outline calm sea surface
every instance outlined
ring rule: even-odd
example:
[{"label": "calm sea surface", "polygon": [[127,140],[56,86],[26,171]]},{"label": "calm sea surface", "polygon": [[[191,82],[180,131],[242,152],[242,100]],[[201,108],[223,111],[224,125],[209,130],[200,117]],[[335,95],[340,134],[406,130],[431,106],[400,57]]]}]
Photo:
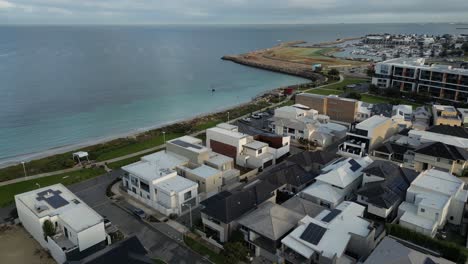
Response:
[{"label": "calm sea surface", "polygon": [[[327,41],[345,37],[359,36],[370,33],[425,33],[432,34],[455,33],[468,33],[455,30],[457,25],[441,24],[376,24],[372,25],[284,25],[216,26],[0,26],[0,162],[15,159],[24,159],[16,156],[45,151],[53,148],[73,145],[131,132],[246,102],[259,93],[282,86],[304,82],[304,79],[255,69],[220,60],[223,55],[241,53],[256,49],[269,47],[283,41],[303,40],[313,42]],[[216,89],[216,93],[211,93],[212,88]]]}]

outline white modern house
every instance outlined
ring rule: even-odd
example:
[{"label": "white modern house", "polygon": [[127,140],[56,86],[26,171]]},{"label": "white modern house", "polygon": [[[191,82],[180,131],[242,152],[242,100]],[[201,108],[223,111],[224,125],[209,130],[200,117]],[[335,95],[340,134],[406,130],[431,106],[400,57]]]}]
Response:
[{"label": "white modern house", "polygon": [[175,154],[168,154],[164,150],[144,157],[141,161],[122,167],[126,173],[123,179],[123,185],[127,190],[128,194],[168,216],[172,214],[181,214],[189,209],[188,203],[193,207],[198,206],[199,199],[198,196],[198,184],[188,179],[178,175],[175,169],[179,166],[189,165],[189,159]]},{"label": "white modern house", "polygon": [[235,160],[236,164],[242,167],[254,169],[257,168],[263,169],[271,165],[276,164],[276,160],[287,154],[289,151],[289,137],[283,137],[279,147],[273,148],[268,143],[254,139],[254,137],[238,132],[237,126],[222,124],[220,124],[215,127],[206,130],[206,141],[207,147],[212,149],[215,152],[232,158]]},{"label": "white modern house", "polygon": [[[104,219],[97,213],[65,187],[61,183],[20,194],[14,196],[19,219],[25,229],[38,241],[40,245],[48,250],[56,261],[61,264],[69,260],[71,254],[75,256],[86,250],[100,249],[103,245],[107,245],[107,236],[104,225]],[[43,229],[43,225],[45,221],[50,221],[55,227],[55,235],[46,238]]]},{"label": "white modern house", "polygon": [[413,113],[412,106],[408,105],[394,105],[392,111],[392,118],[391,116],[392,121],[396,123],[400,128],[401,129],[407,128],[411,128],[412,127]]},{"label": "white modern house", "polygon": [[368,155],[375,146],[388,138],[398,132],[398,125],[390,118],[375,115],[365,120],[351,128],[350,132],[347,133],[347,137],[345,142],[339,146],[337,154],[347,157],[359,158]]},{"label": "white modern house", "polygon": [[334,208],[343,201],[352,198],[353,192],[359,188],[362,182],[363,169],[364,169],[373,162],[369,157],[364,157],[359,159],[347,158],[343,158],[338,160],[322,169],[322,174],[315,178],[316,182],[305,189],[300,194],[300,196],[305,199],[328,208]]},{"label": "white modern house", "polygon": [[405,227],[432,237],[436,235],[437,230],[442,229],[446,223],[450,223],[454,225],[461,225],[465,210],[465,206],[468,196],[468,192],[465,188],[465,183],[461,180],[449,173],[434,169],[430,169],[421,173],[411,184],[406,193],[406,200],[399,207],[399,224]]},{"label": "white modern house", "polygon": [[316,142],[318,146],[323,147],[328,146],[337,140],[346,136],[347,129],[345,126],[329,122],[330,118],[325,115],[320,115],[317,110],[311,109],[309,107],[299,104],[291,106],[286,106],[276,109],[274,116],[271,120],[274,133],[278,135],[289,136],[293,139],[306,139],[310,141]]},{"label": "white modern house", "polygon": [[306,216],[298,222],[298,226],[291,233],[281,240],[282,246],[283,258],[289,263],[316,263],[320,264],[337,263],[356,263],[358,258],[367,257],[375,246],[375,230],[372,226],[372,223],[363,218],[365,207],[352,202],[342,202],[336,209],[323,211],[315,217]]},{"label": "white modern house", "polygon": [[413,129],[418,130],[426,130],[429,126],[431,119],[431,113],[427,110],[425,106],[419,106],[421,107],[417,107],[413,113]]}]

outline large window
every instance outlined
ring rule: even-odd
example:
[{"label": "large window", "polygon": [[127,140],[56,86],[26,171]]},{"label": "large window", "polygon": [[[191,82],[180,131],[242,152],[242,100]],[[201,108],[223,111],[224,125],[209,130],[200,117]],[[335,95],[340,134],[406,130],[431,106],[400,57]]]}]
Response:
[{"label": "large window", "polygon": [[148,192],[149,192],[149,185],[146,183],[142,181],[140,183],[140,188],[145,191]]},{"label": "large window", "polygon": [[184,201],[185,201],[189,199],[193,197],[192,196],[191,191],[187,191],[189,192],[184,193]]}]

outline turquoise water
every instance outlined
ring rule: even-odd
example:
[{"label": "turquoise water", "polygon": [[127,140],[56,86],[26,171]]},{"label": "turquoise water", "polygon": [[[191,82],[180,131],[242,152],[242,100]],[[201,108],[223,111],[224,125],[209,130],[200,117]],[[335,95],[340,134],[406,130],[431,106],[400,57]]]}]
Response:
[{"label": "turquoise water", "polygon": [[53,148],[82,143],[136,131],[140,129],[159,125],[246,102],[259,93],[278,87],[305,82],[303,79],[251,68],[220,60],[223,55],[241,53],[256,49],[269,47],[282,41],[303,40],[317,42],[372,33],[422,33],[439,34],[456,32],[455,25],[380,24],[376,25],[306,25],[284,26],[280,25],[250,26],[41,26],[0,26],[0,162],[19,155],[44,151]]}]

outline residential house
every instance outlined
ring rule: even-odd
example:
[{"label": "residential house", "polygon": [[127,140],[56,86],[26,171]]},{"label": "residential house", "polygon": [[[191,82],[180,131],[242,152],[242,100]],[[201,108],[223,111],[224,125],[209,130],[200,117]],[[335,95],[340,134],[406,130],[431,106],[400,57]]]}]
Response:
[{"label": "residential house", "polygon": [[175,154],[168,154],[164,150],[144,157],[141,161],[122,167],[122,169],[126,172],[123,178],[123,186],[131,196],[154,208],[163,214],[168,216],[172,214],[182,214],[189,209],[188,203],[193,207],[197,207],[199,202],[198,191],[198,183],[178,175],[175,169],[179,166],[185,166],[189,164],[189,159]]},{"label": "residential house", "polygon": [[[238,132],[237,128],[232,128],[235,126],[220,124],[215,127],[206,130],[206,141],[207,147],[212,149],[213,151],[224,155],[233,158],[237,165],[248,168],[258,168],[263,169],[276,163],[277,156],[275,156],[277,152],[272,153],[268,143],[255,140],[252,136]],[[289,146],[289,141],[285,140],[284,146]]]},{"label": "residential house", "polygon": [[329,116],[331,120],[341,122],[348,123],[352,123],[356,121],[358,111],[358,107],[359,101],[352,99],[339,97],[334,95],[325,96],[316,94],[302,93],[295,96],[296,103],[304,105],[319,112],[317,113]]},{"label": "residential house", "polygon": [[369,256],[363,264],[392,264],[396,263],[415,264],[430,264],[434,263],[441,264],[455,264],[455,263],[435,255],[431,255],[431,250],[422,247],[414,244],[411,244],[406,241],[400,241],[395,238],[387,236],[382,240]]},{"label": "residential house", "polygon": [[400,128],[400,129],[411,128],[412,126],[413,113],[412,106],[408,105],[394,105],[392,111],[392,118],[391,116],[392,121],[396,123]]},{"label": "residential house", "polygon": [[281,240],[282,244],[282,255],[287,263],[316,263],[320,264],[331,263],[356,263],[357,261],[366,257],[370,254],[376,243],[375,232],[371,222],[363,218],[365,207],[352,202],[342,202],[336,209],[323,211],[315,217],[306,216],[298,222],[298,227]]},{"label": "residential house", "polygon": [[321,117],[316,110],[314,110],[302,105],[295,105],[291,106],[287,106],[275,109],[275,114],[273,118],[271,118],[273,131],[278,135],[289,136],[293,139],[305,139],[315,143],[320,147],[324,148],[336,141],[344,137],[345,137],[347,129],[345,126],[333,123],[329,123],[327,118]]},{"label": "residential house", "polygon": [[358,104],[358,109],[356,115],[355,121],[357,122],[361,122],[367,119],[372,116],[372,110],[373,104],[370,104],[366,102],[359,101]]},{"label": "residential house", "polygon": [[433,124],[436,125],[462,126],[462,122],[458,115],[458,113],[455,107],[446,105],[434,105],[432,106],[433,118]]},{"label": "residential house", "polygon": [[373,116],[352,127],[350,131],[347,134],[346,141],[338,147],[338,154],[344,156],[358,158],[368,155],[376,146],[398,132],[397,125],[389,118],[382,116]]},{"label": "residential house", "polygon": [[464,127],[468,127],[468,108],[457,108],[457,109],[459,113],[459,115],[461,119],[462,124]]},{"label": "residential house", "polygon": [[289,157],[288,156],[287,162],[294,163],[302,167],[305,171],[314,173],[319,174],[323,168],[339,158],[339,157],[336,153],[324,151],[303,151]]},{"label": "residential house", "polygon": [[[103,248],[107,245],[107,236],[104,225],[104,219],[90,207],[61,184],[56,184],[15,195],[15,204],[17,209],[19,220],[28,233],[44,248],[48,250],[57,263],[64,263],[68,261],[77,261],[93,252]],[[46,221],[50,221],[55,228],[55,234],[47,237],[43,230],[43,226]]]},{"label": "residential house", "polygon": [[110,263],[115,264],[152,264],[155,262],[147,256],[147,251],[141,243],[139,239],[134,235],[121,241],[115,243],[102,250],[99,251],[79,261],[68,261],[68,264],[106,264]]},{"label": "residential house", "polygon": [[417,107],[413,113],[413,126],[412,128],[416,130],[425,130],[429,127],[431,119],[431,113],[427,110],[425,106],[419,106],[421,107]]},{"label": "residential house", "polygon": [[250,248],[254,250],[256,256],[261,256],[272,262],[280,263],[280,257],[281,240],[296,227],[298,222],[305,216],[282,206],[270,202],[268,202],[261,205],[255,210],[241,217],[238,222],[239,222],[240,229],[244,234],[245,239],[249,244]]},{"label": "residential house", "polygon": [[268,182],[275,186],[280,191],[294,194],[303,189],[314,181],[314,178],[318,175],[307,171],[297,164],[288,162],[285,161],[261,173],[257,178],[264,181]]},{"label": "residential house", "polygon": [[350,158],[343,158],[323,168],[322,174],[314,178],[316,182],[305,189],[300,194],[300,196],[305,199],[315,202],[315,203],[328,208],[334,208],[343,201],[351,199],[354,195],[353,192],[359,188],[362,182],[363,169],[370,165],[372,161],[368,156],[363,158],[356,159]]},{"label": "residential house", "polygon": [[389,161],[376,160],[363,170],[363,174],[362,187],[356,192],[358,197],[356,202],[366,205],[368,213],[386,220],[391,221],[397,215],[398,207],[405,199],[406,195],[406,191],[409,187],[412,181],[417,177],[418,173],[413,170],[401,167]]},{"label": "residential house", "polygon": [[449,171],[451,173],[460,176],[462,176],[468,167],[468,151],[465,149],[450,145],[445,144],[440,142],[431,142],[429,143],[423,144],[414,150],[414,155],[412,167],[417,171],[423,171],[432,168],[437,168]]},{"label": "residential house", "polygon": [[405,227],[432,237],[436,235],[437,230],[443,229],[446,223],[457,225],[461,225],[463,217],[465,205],[468,197],[468,192],[463,181],[449,173],[435,169],[431,169],[423,172],[412,182],[406,193],[406,200],[399,207],[399,224]]},{"label": "residential house", "polygon": [[276,196],[276,187],[267,182],[257,181],[255,183],[249,184],[241,188],[230,191],[223,191],[201,202],[202,206],[201,213],[202,222],[205,231],[209,237],[221,243],[227,242],[231,233],[238,228],[238,219],[245,214],[254,210],[262,204],[268,201],[275,202]]}]

